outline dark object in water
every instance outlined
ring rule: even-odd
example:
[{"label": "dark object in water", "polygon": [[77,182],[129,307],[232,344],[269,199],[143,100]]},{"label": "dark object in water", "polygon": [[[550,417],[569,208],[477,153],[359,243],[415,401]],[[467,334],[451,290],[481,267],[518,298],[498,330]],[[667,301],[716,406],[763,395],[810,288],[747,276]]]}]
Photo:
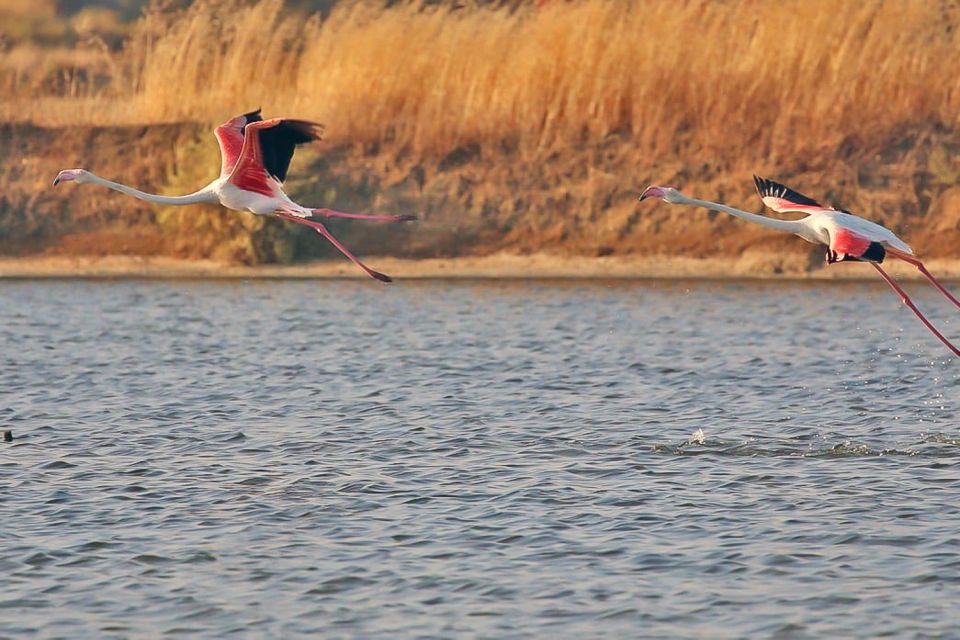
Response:
[{"label": "dark object in water", "polygon": [[13,440],[13,435],[12,430],[5,430],[3,434],[4,441],[7,442],[12,442]]}]

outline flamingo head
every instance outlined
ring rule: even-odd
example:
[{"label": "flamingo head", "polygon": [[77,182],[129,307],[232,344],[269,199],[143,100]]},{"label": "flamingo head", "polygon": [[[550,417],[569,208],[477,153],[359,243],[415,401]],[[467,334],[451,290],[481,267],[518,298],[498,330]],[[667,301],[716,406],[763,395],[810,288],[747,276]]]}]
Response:
[{"label": "flamingo head", "polygon": [[659,198],[668,203],[676,203],[680,202],[682,197],[679,191],[676,188],[653,185],[646,188],[640,196],[638,200],[642,201],[648,198]]},{"label": "flamingo head", "polygon": [[54,180],[52,185],[57,186],[60,182],[75,181],[81,184],[88,182],[89,172],[83,169],[69,169],[60,171]]},{"label": "flamingo head", "polygon": [[260,121],[263,119],[261,115],[261,110],[259,107],[257,110],[232,118],[222,125],[229,128],[233,128],[242,131],[246,125],[252,122]]}]

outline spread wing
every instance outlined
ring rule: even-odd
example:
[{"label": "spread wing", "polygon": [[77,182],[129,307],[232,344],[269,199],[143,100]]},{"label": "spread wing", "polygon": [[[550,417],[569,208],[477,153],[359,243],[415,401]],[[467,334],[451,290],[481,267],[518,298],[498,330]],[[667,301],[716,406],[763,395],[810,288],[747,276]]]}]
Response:
[{"label": "spread wing", "polygon": [[837,252],[856,256],[860,256],[867,252],[870,247],[875,241],[864,235],[846,227],[834,225],[828,231],[830,238],[830,248]]},{"label": "spread wing", "polygon": [[790,212],[813,213],[820,211],[829,211],[833,208],[823,206],[816,201],[777,182],[754,176],[757,191],[765,205],[776,212]]},{"label": "spread wing", "polygon": [[269,175],[264,167],[263,154],[259,138],[258,129],[264,127],[276,126],[276,121],[262,121],[249,124],[244,128],[242,148],[235,165],[228,179],[232,183],[243,190],[258,193],[272,197],[276,195],[276,191]]},{"label": "spread wing", "polygon": [[242,132],[233,127],[222,125],[216,128],[214,132],[219,144],[222,159],[221,168],[221,176],[227,175],[233,170],[240,155],[243,143],[243,136]]},{"label": "spread wing", "polygon": [[241,152],[244,139],[244,134],[242,128],[235,125],[236,121],[242,118],[248,124],[263,120],[259,109],[236,117],[216,128],[214,132],[219,144],[222,159],[221,168],[221,177],[229,175],[235,167]]},{"label": "spread wing", "polygon": [[270,196],[275,195],[275,185],[284,180],[296,146],[319,139],[323,129],[322,125],[311,122],[296,120],[272,119],[248,124],[244,129],[242,149],[228,180],[242,189]]},{"label": "spread wing", "polygon": [[264,166],[269,175],[273,176],[280,182],[284,181],[296,147],[322,138],[324,127],[317,123],[301,120],[281,119],[274,127],[258,129],[259,140],[262,151]]}]

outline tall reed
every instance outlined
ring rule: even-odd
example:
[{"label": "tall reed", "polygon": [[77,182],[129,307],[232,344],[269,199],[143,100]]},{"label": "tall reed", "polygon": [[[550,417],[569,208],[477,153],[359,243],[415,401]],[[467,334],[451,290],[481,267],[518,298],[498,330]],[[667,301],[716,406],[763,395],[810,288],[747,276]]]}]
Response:
[{"label": "tall reed", "polygon": [[954,127],[960,124],[960,29],[948,3],[901,0],[577,0],[509,10],[470,5],[461,11],[406,2],[386,8],[375,2],[341,2],[326,21],[289,11],[280,0],[260,0],[251,5],[227,0],[200,0],[173,20],[161,14],[145,15],[127,47],[115,57],[111,83],[77,97],[9,95],[0,101],[0,115],[54,125],[70,122],[114,124],[188,120],[214,122],[261,105],[266,113],[324,120],[333,140],[400,147],[419,154],[442,154],[465,145],[507,144],[543,150],[622,135],[651,159],[696,151],[707,163],[739,157],[770,159],[832,149],[849,138],[867,145],[899,127],[919,124]]}]

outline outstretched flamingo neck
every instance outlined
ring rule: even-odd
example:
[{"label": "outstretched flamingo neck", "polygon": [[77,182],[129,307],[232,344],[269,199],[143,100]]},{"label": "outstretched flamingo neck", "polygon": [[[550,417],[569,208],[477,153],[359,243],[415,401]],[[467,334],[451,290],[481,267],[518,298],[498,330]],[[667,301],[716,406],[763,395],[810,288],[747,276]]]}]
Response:
[{"label": "outstretched flamingo neck", "polygon": [[734,216],[760,225],[775,230],[792,233],[799,233],[806,228],[802,220],[795,221],[787,220],[781,220],[760,215],[741,210],[722,204],[688,197],[678,194],[676,203],[703,207],[709,209],[727,213]]},{"label": "outstretched flamingo neck", "polygon": [[104,179],[89,172],[86,172],[84,181],[100,185],[142,200],[164,205],[186,205],[190,204],[220,202],[217,196],[208,186],[193,193],[181,196],[165,196],[144,192],[132,187]]}]

